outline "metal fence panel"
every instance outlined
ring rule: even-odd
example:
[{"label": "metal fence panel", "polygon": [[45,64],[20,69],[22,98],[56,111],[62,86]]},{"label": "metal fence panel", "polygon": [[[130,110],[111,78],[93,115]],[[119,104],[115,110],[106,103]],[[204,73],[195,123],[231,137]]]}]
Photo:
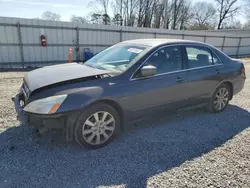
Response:
[{"label": "metal fence panel", "polygon": [[187,36],[183,35],[185,36],[184,39],[187,40],[192,40],[197,41],[204,42],[205,39],[204,36],[200,37],[192,36]]},{"label": "metal fence panel", "polygon": [[18,43],[17,27],[16,29],[16,27],[4,26],[2,27],[0,27],[0,44],[3,43],[13,44],[14,43]]},{"label": "metal fence panel", "polygon": [[[248,46],[249,51],[250,53],[250,38],[245,38],[241,40],[241,46]],[[250,31],[249,34],[250,36]]]},{"label": "metal fence panel", "polygon": [[[38,66],[67,62],[68,56],[68,49],[72,47],[73,53],[72,59],[81,61],[84,59],[83,54],[85,48],[89,48],[92,52],[97,53],[113,44],[126,40],[149,38],[161,38],[184,39],[205,42],[215,46],[223,51],[227,54],[233,56],[250,56],[250,32],[239,31],[197,31],[171,30],[151,28],[138,28],[134,27],[91,24],[80,24],[68,22],[60,22],[30,19],[12,18],[0,17],[0,68],[8,66]],[[45,35],[47,39],[47,47],[42,47],[40,39],[41,34]],[[79,59],[78,59],[77,52],[78,47],[80,48],[79,53]]]},{"label": "metal fence panel", "polygon": [[[36,57],[38,58],[39,56],[35,56],[38,55],[34,52],[36,52],[36,47],[31,47],[29,46],[25,47],[27,46],[23,47],[24,61],[27,62],[31,62],[36,61]],[[39,57],[41,58],[41,56]]]},{"label": "metal fence panel", "polygon": [[245,56],[249,56],[248,55],[250,51],[249,47],[240,47],[239,50],[239,55]]},{"label": "metal fence panel", "polygon": [[223,37],[217,38],[210,37],[206,37],[206,43],[216,46],[222,46],[223,44]]},{"label": "metal fence panel", "polygon": [[17,35],[18,37],[17,33],[17,29],[13,27],[6,26],[5,28],[5,32],[6,42],[9,43],[18,43],[18,39]]},{"label": "metal fence panel", "polygon": [[141,39],[148,38],[154,38],[154,34],[150,34],[138,33],[133,34],[135,33],[123,33],[122,37],[123,35],[122,39],[125,40]]},{"label": "metal fence panel", "polygon": [[107,45],[114,44],[118,42],[119,42],[120,36],[121,35],[117,32],[112,32],[104,31],[106,32],[90,31],[80,30],[79,33],[79,43],[83,45],[84,44],[92,44],[90,45],[98,44]]},{"label": "metal fence panel", "polygon": [[224,45],[227,46],[237,46],[239,42],[239,38],[226,38],[225,43]]},{"label": "metal fence panel", "polygon": [[13,46],[0,46],[0,61],[5,62],[10,62],[8,63],[15,62],[19,62],[20,60],[20,54],[19,47]]},{"label": "metal fence panel", "polygon": [[228,55],[232,56],[236,56],[237,51],[237,47],[224,47],[224,50],[223,51]]}]

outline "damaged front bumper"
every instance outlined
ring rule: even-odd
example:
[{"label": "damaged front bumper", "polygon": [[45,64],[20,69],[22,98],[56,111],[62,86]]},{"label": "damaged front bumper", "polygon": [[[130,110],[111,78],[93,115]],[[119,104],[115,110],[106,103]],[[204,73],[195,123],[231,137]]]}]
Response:
[{"label": "damaged front bumper", "polygon": [[20,100],[20,95],[19,93],[17,94],[12,97],[12,101],[14,102],[15,109],[17,113],[17,120],[21,122],[23,124],[27,123],[26,122],[26,120],[23,109],[20,103],[21,99]]},{"label": "damaged front bumper", "polygon": [[12,101],[14,102],[15,109],[17,113],[17,120],[21,122],[21,124],[38,129],[44,128],[49,129],[57,129],[64,128],[65,126],[66,119],[66,115],[62,114],[44,115],[35,114],[29,113],[23,111],[23,108],[20,103],[21,99],[21,93],[17,94],[12,97]]}]

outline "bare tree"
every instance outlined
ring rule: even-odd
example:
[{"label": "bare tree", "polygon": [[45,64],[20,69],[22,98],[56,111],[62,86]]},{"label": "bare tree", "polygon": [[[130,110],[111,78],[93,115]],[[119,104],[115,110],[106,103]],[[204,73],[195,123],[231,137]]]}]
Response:
[{"label": "bare tree", "polygon": [[82,23],[86,23],[86,19],[83,17],[72,15],[70,19],[71,22]]},{"label": "bare tree", "polygon": [[[109,25],[111,19],[112,23],[116,25],[122,25],[133,26],[137,25],[139,27],[149,27],[147,28],[153,27],[158,28],[162,27],[176,29],[185,29],[189,23],[192,16],[190,5],[190,0],[112,0],[110,4],[111,4],[114,17],[107,20]],[[92,2],[98,3],[99,7],[95,5],[95,10],[91,17],[91,23],[100,23],[100,20],[104,16],[103,11],[97,9],[103,6],[102,10],[105,10],[105,5],[104,7],[105,1],[108,5],[109,0],[95,0]],[[101,22],[103,24],[107,24],[103,19]],[[104,18],[108,18],[107,16]]]},{"label": "bare tree", "polygon": [[111,3],[112,8],[114,17],[113,20],[113,22],[116,24],[114,25],[118,25],[118,22],[122,27],[123,21],[123,12],[124,0],[113,0]]},{"label": "bare tree", "polygon": [[123,21],[122,16],[118,13],[119,14],[115,14],[113,19],[112,20],[112,21],[114,25],[118,25],[119,26],[120,25],[121,26]]},{"label": "bare tree", "polygon": [[145,15],[143,23],[143,27],[148,27],[150,28],[152,24],[152,21],[154,13],[156,12],[157,4],[158,1],[156,0],[146,0],[145,9]]},{"label": "bare tree", "polygon": [[164,6],[163,2],[160,2],[160,3],[156,5],[156,9],[154,17],[154,21],[153,26],[155,28],[160,28],[163,20],[164,10]]},{"label": "bare tree", "polygon": [[181,7],[180,16],[178,21],[179,23],[179,28],[180,30],[187,29],[187,25],[188,25],[190,21],[193,16],[193,13],[191,11],[191,3],[190,3],[186,1],[184,1],[183,5]]},{"label": "bare tree", "polygon": [[244,4],[245,3],[244,5],[245,9],[245,14],[248,20],[250,21],[250,0],[245,0]]},{"label": "bare tree", "polygon": [[94,0],[89,3],[91,4],[89,4],[92,9],[93,9],[94,13],[100,14],[104,14],[107,15],[108,13],[109,4],[109,0]]},{"label": "bare tree", "polygon": [[137,11],[138,12],[137,15],[137,25],[138,27],[142,27],[144,18],[145,16],[145,5],[144,7],[145,1],[143,0],[138,0],[138,4]]},{"label": "bare tree", "polygon": [[215,17],[216,10],[213,4],[205,1],[203,1],[195,3],[192,9],[193,11],[193,21],[192,25],[194,26],[203,27],[211,26],[215,24],[216,15]]},{"label": "bare tree", "polygon": [[176,29],[185,29],[186,27],[193,15],[191,9],[191,2],[188,0],[163,0],[164,6],[164,13],[162,21],[164,22],[164,28],[168,29],[170,28],[175,30]]},{"label": "bare tree", "polygon": [[124,7],[123,5],[124,14],[123,12],[124,18],[125,25],[130,26],[134,26],[135,22],[135,11],[138,4],[138,0],[124,0],[123,3]]},{"label": "bare tree", "polygon": [[238,0],[215,0],[216,4],[217,2],[218,7],[217,11],[219,15],[219,17],[217,29],[221,29],[222,27],[222,23],[223,25],[224,20],[231,17],[232,18],[236,15],[240,7],[236,5]]},{"label": "bare tree", "polygon": [[103,14],[102,17],[102,23],[105,25],[110,25],[110,21],[111,23],[110,18],[108,14]]},{"label": "bare tree", "polygon": [[238,20],[231,20],[230,22],[226,22],[228,23],[222,28],[229,29],[242,29],[243,27],[242,23]]},{"label": "bare tree", "polygon": [[47,11],[43,13],[41,17],[41,19],[46,20],[56,21],[60,21],[61,17],[61,15],[59,14],[48,11]]},{"label": "bare tree", "polygon": [[172,5],[172,15],[173,19],[172,24],[172,29],[173,29],[175,30],[177,26],[178,16],[180,15],[180,11],[183,3],[185,1],[183,0],[173,0]]},{"label": "bare tree", "polygon": [[93,13],[91,16],[91,21],[90,19],[91,23],[96,24],[102,24],[102,15],[100,14]]},{"label": "bare tree", "polygon": [[243,29],[250,29],[250,20],[248,21],[243,25]]},{"label": "bare tree", "polygon": [[163,24],[164,22],[164,28],[167,29],[168,29],[172,26],[170,26],[172,19],[172,12],[173,4],[171,0],[163,0],[164,4],[164,14],[162,18]]}]

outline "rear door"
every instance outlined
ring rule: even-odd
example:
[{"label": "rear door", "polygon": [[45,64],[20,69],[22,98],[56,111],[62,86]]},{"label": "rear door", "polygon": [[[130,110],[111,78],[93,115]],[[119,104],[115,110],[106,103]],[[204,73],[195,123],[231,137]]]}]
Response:
[{"label": "rear door", "polygon": [[187,75],[187,79],[186,80],[189,92],[187,92],[187,96],[188,100],[191,104],[197,104],[205,102],[211,97],[215,87],[219,84],[225,71],[224,65],[220,61],[218,57],[208,48],[204,46],[192,45],[185,45],[184,47],[185,67]]}]

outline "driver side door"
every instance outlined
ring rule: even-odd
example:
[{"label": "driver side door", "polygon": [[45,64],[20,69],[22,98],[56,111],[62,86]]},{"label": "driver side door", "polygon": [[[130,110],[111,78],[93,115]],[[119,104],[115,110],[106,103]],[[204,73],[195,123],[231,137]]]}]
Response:
[{"label": "driver side door", "polygon": [[[183,69],[182,58],[182,51],[181,47],[177,45],[163,47],[156,51],[152,53],[149,57],[134,74],[129,84],[130,92],[125,95],[127,96],[121,100],[125,104],[129,104],[129,111],[134,112],[139,112],[143,114],[143,112],[151,111],[153,108],[157,108],[161,107],[173,109],[179,108],[185,105],[186,95],[187,89],[186,84],[186,73]],[[140,72],[141,68],[148,65],[154,66],[158,69],[155,75],[147,77],[140,76]]]}]

